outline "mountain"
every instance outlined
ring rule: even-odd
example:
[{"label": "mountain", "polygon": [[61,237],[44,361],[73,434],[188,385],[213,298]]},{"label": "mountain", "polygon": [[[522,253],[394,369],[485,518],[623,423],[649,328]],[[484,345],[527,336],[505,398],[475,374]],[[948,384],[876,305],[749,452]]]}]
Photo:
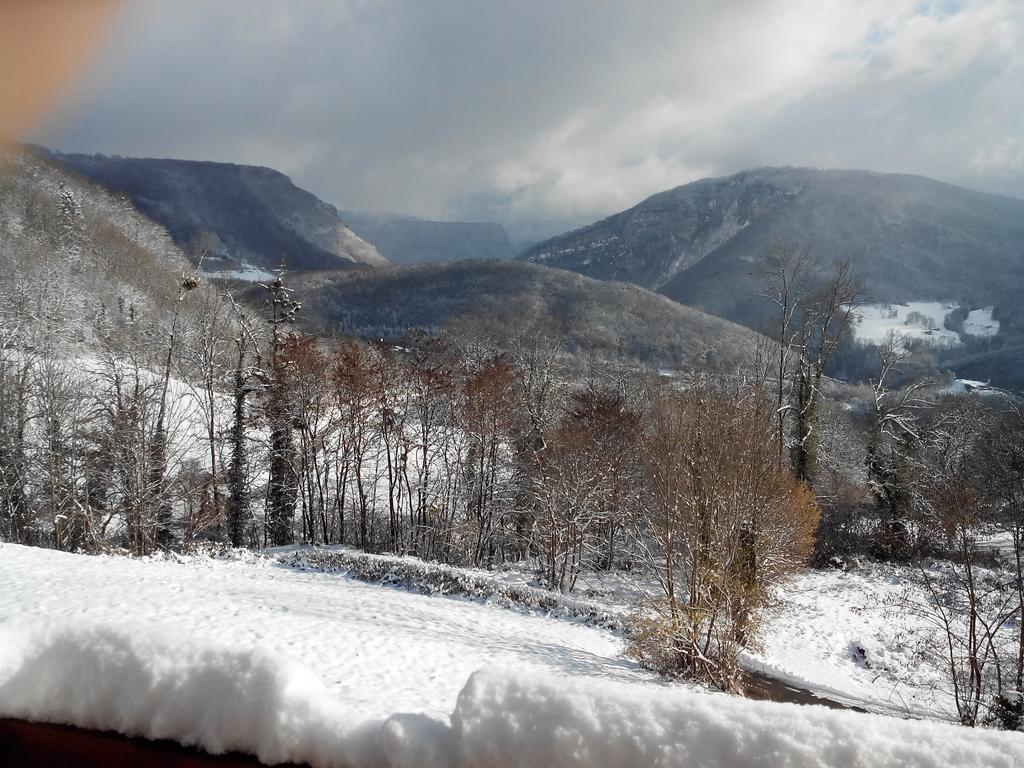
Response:
[{"label": "mountain", "polygon": [[997,302],[1008,280],[1024,286],[1024,201],[970,190],[913,175],[798,168],[762,168],[722,178],[706,179],[656,194],[628,210],[531,247],[518,257],[522,260],[577,271],[593,278],[629,281],[729,319],[758,327],[763,314],[757,270],[769,245],[782,239],[805,245],[825,262],[851,258],[871,300],[900,302],[915,299],[953,299],[980,306]]},{"label": "mountain", "polygon": [[572,272],[514,261],[465,261],[449,263],[299,275],[292,285],[303,304],[303,312],[320,328],[370,337],[399,338],[412,329],[437,330],[454,320],[473,315],[483,322],[511,329],[531,319],[551,318],[563,331],[568,352],[629,361],[676,369],[703,367],[729,369],[745,361],[759,338],[754,332],[634,285],[593,280]]},{"label": "mountain", "polygon": [[284,261],[292,269],[326,269],[387,263],[378,251],[339,221],[335,208],[296,186],[284,174],[268,168],[224,163],[57,153],[51,155],[55,162],[119,195],[125,195],[145,215],[166,227],[176,243],[190,254],[204,241],[211,243],[211,268],[243,263],[266,270],[274,269]]},{"label": "mountain", "polygon": [[409,216],[381,215],[355,211],[341,211],[340,217],[357,235],[371,243],[393,264],[406,264],[455,261],[469,259],[510,259],[516,254],[503,226],[497,223],[431,221]]}]

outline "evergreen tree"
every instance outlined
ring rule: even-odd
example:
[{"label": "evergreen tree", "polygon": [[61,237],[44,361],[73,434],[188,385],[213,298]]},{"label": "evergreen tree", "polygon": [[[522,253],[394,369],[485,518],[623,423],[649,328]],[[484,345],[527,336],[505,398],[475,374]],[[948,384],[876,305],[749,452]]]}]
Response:
[{"label": "evergreen tree", "polygon": [[274,281],[264,286],[270,295],[266,301],[271,335],[271,346],[265,388],[265,412],[270,433],[270,460],[267,499],[267,512],[269,543],[274,546],[290,544],[293,540],[293,523],[298,491],[297,459],[293,436],[293,415],[289,388],[290,357],[289,348],[294,336],[285,327],[293,322],[302,305],[291,297],[292,290],[284,286],[282,271]]}]

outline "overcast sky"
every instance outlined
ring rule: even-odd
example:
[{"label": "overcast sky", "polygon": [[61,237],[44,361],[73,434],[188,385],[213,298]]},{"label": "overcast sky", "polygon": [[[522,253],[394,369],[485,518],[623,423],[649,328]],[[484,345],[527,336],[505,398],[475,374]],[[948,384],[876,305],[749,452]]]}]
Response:
[{"label": "overcast sky", "polygon": [[560,0],[424,0],[363,2],[295,0],[130,0],[107,36],[105,46],[65,106],[29,139],[66,151],[219,160],[272,166],[339,208],[402,212],[435,218],[502,221],[519,229],[528,221],[583,222],[630,206],[649,194],[696,179],[762,165],[803,165],[913,172],[985,190],[1024,196],[1024,14],[1020,0],[923,1],[919,0],[720,0],[716,2]]}]

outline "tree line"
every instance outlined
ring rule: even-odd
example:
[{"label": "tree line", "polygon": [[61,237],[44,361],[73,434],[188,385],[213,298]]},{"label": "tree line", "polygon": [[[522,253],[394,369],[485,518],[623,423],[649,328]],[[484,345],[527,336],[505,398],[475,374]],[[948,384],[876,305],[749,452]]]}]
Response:
[{"label": "tree line", "polygon": [[[0,536],[3,540],[84,552],[123,551],[136,556],[208,543],[254,548],[302,543],[346,545],[478,568],[525,562],[545,587],[566,593],[589,570],[643,570],[658,583],[632,635],[632,652],[653,668],[739,689],[738,650],[754,635],[760,610],[779,579],[811,561],[823,563],[863,553],[913,564],[933,599],[924,609],[949,635],[943,656],[964,722],[973,724],[998,711],[1019,719],[1024,647],[1018,627],[1024,606],[1024,468],[1021,414],[1012,402],[940,398],[925,383],[900,377],[908,347],[895,337],[879,350],[871,385],[850,392],[826,374],[850,326],[861,289],[848,262],[828,270],[797,246],[779,244],[765,258],[764,292],[774,307],[772,331],[750,358],[728,375],[696,370],[672,379],[626,366],[567,358],[559,324],[537,316],[498,329],[484,317],[464,317],[440,334],[415,333],[388,343],[307,335],[296,329],[304,308],[281,276],[263,286],[261,306],[204,283],[195,269],[171,283],[166,269],[153,273],[168,289],[158,302],[118,277],[139,251],[126,243],[123,258],[93,247],[101,233],[86,221],[71,194],[40,218],[64,271],[1,251],[6,297],[0,305]],[[1009,544],[1012,566],[993,577],[984,543],[996,534]],[[85,298],[72,289],[82,280],[94,287]],[[1016,621],[1016,645],[1004,641]]]}]

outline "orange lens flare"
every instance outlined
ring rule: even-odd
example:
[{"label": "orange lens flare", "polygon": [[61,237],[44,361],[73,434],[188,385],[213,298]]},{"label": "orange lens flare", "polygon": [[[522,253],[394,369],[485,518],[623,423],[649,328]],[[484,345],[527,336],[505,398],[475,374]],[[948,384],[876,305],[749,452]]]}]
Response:
[{"label": "orange lens flare", "polygon": [[18,138],[55,107],[85,69],[90,57],[102,39],[102,35],[120,4],[118,0],[1,0],[0,5],[0,140]]}]

